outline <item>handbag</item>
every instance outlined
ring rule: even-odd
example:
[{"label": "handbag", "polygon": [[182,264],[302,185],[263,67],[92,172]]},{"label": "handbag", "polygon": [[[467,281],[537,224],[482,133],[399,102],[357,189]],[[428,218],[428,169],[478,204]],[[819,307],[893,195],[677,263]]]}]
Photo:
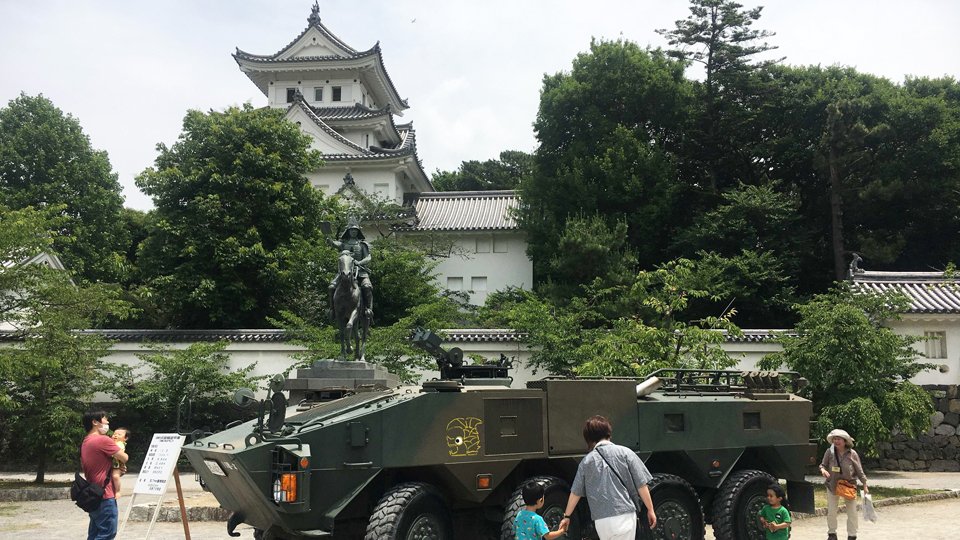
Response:
[{"label": "handbag", "polygon": [[[839,479],[836,485],[834,492],[836,496],[841,497],[846,500],[855,500],[857,493],[857,488],[854,484],[844,479]],[[841,468],[835,447],[832,452],[838,468]]]},{"label": "handbag", "polygon": [[840,479],[835,488],[835,495],[843,498],[847,500],[855,500],[857,493],[857,489],[855,485],[844,479]]},{"label": "handbag", "polygon": [[70,487],[70,496],[71,500],[75,501],[76,505],[88,513],[99,509],[108,482],[110,482],[110,477],[108,474],[103,486],[91,483],[76,471],[75,478]]}]

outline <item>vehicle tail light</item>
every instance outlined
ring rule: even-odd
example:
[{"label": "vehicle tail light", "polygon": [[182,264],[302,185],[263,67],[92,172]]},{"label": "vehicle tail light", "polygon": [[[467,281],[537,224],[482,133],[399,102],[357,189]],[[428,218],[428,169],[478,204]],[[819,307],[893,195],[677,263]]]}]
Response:
[{"label": "vehicle tail light", "polygon": [[293,503],[297,501],[297,474],[293,473],[281,474],[274,484],[274,500],[277,502]]},{"label": "vehicle tail light", "polygon": [[272,498],[282,511],[290,513],[296,513],[309,511],[311,474],[311,458],[309,446],[298,443],[292,444],[279,444],[272,450]]}]

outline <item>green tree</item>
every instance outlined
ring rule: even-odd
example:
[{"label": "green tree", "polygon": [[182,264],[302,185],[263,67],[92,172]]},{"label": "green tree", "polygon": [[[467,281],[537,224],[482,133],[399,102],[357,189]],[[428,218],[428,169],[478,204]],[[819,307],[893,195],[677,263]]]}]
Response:
[{"label": "green tree", "polygon": [[594,215],[589,217],[571,217],[565,224],[563,232],[559,239],[557,252],[547,261],[551,281],[541,285],[541,289],[554,301],[562,304],[565,299],[582,294],[584,287],[599,281],[608,285],[629,283],[636,273],[637,259],[628,242],[628,225],[623,220],[609,226],[601,215]]},{"label": "green tree", "polygon": [[876,443],[889,437],[891,428],[896,428],[908,435],[915,435],[929,428],[929,416],[933,411],[931,400],[924,390],[909,382],[910,378],[933,365],[914,361],[917,354],[912,346],[919,338],[899,335],[882,324],[895,319],[907,308],[907,300],[903,296],[866,294],[844,286],[813,297],[809,302],[796,306],[801,319],[796,326],[796,336],[782,336],[783,351],[769,356],[762,361],[763,369],[778,369],[782,364],[809,379],[809,384],[802,392],[813,401],[817,420],[816,434],[821,440],[831,428],[839,427],[847,430],[867,452],[872,451]]},{"label": "green tree", "polygon": [[[539,143],[534,174],[519,185],[522,204],[518,217],[528,236],[528,252],[535,261],[549,261],[556,253],[568,219],[589,216],[599,213],[610,228],[620,221],[627,224],[628,244],[642,265],[648,266],[665,260],[665,248],[674,229],[689,218],[684,199],[687,187],[678,181],[671,150],[680,145],[684,125],[688,120],[691,85],[683,77],[683,65],[657,50],[645,50],[630,42],[592,42],[589,51],[576,56],[571,72],[545,76],[535,128]],[[535,265],[536,281],[562,281],[563,277],[552,272],[557,266]]]},{"label": "green tree", "polygon": [[656,31],[667,38],[670,46],[677,47],[667,53],[685,62],[703,65],[705,76],[703,83],[696,86],[700,107],[690,133],[691,139],[687,152],[692,163],[702,163],[703,174],[713,192],[720,191],[737,181],[754,182],[760,174],[753,163],[750,144],[743,144],[757,136],[753,112],[762,106],[767,84],[761,72],[776,61],[756,61],[754,56],[777,48],[761,40],[774,36],[772,32],[751,28],[761,15],[762,7],[744,10],[741,4],[728,0],[691,0],[688,19],[676,21],[674,30],[662,29]]},{"label": "green tree", "polygon": [[[598,279],[580,296],[574,297],[565,305],[559,306],[532,293],[512,292],[513,298],[495,297],[508,308],[501,316],[509,326],[527,334],[527,343],[535,348],[530,363],[551,373],[606,376],[643,376],[657,369],[682,367],[718,369],[731,366],[735,363],[720,346],[725,339],[723,331],[737,334],[741,330],[731,321],[736,312],[726,311],[719,315],[692,320],[685,315],[692,299],[716,298],[707,277],[713,272],[706,264],[685,259],[680,259],[663,264],[651,271],[640,271],[629,283],[610,286]],[[626,305],[626,314],[611,316],[609,306]]]},{"label": "green tree", "polygon": [[291,263],[295,243],[318,236],[318,224],[327,217],[322,197],[303,176],[320,165],[319,152],[310,149],[310,139],[278,111],[247,106],[219,112],[188,111],[179,140],[170,148],[159,144],[155,167],[145,170],[137,179],[138,186],[153,199],[155,207],[149,236],[142,245],[139,266],[158,306],[163,308],[170,325],[185,327],[258,327],[281,310],[277,299],[287,297],[297,284],[292,280]]},{"label": "green tree", "polygon": [[127,262],[123,251],[128,242],[121,215],[123,200],[119,183],[105,152],[93,149],[78,120],[64,113],[45,97],[22,94],[0,110],[0,203],[12,208],[57,206],[63,219],[56,222],[59,228],[55,237],[54,248],[70,272],[86,281],[119,282],[125,275]]},{"label": "green tree", "polygon": [[475,161],[477,160],[463,161],[457,171],[436,171],[432,176],[432,182],[437,191],[472,191],[514,189],[525,179],[533,174],[534,160],[532,155],[521,151],[502,151],[497,160]]},{"label": "green tree", "polygon": [[[79,415],[97,389],[102,375],[101,358],[107,354],[110,343],[99,335],[76,332],[94,326],[107,317],[122,317],[129,307],[120,300],[117,288],[97,284],[76,286],[65,272],[39,264],[22,264],[25,260],[52,246],[56,239],[48,233],[56,227],[48,215],[29,208],[13,211],[0,207],[0,298],[0,318],[13,327],[12,342],[0,350],[0,414],[8,427],[9,454],[7,458],[28,456],[36,469],[36,482],[42,482],[50,462],[75,460],[76,442],[83,436]],[[48,214],[59,212],[54,208]]]},{"label": "green tree", "polygon": [[[707,266],[718,269],[714,286],[722,298],[721,302],[737,309],[739,326],[758,325],[780,327],[793,323],[790,308],[796,301],[797,278],[802,251],[808,242],[800,222],[800,202],[796,194],[787,191],[777,182],[767,182],[760,185],[740,185],[723,193],[720,204],[695,218],[693,223],[676,236],[672,250],[685,256],[713,259],[713,263]],[[693,312],[713,312],[725,306],[703,301]]]},{"label": "green tree", "polygon": [[159,344],[151,344],[148,352],[138,354],[139,365],[116,364],[106,367],[109,375],[105,386],[118,403],[119,410],[117,416],[148,440],[150,433],[194,430],[192,429],[219,430],[235,416],[241,416],[230,406],[234,392],[241,388],[255,389],[265,377],[251,375],[256,363],[235,369],[230,366],[230,355],[224,351],[230,342],[222,341],[210,343],[194,343],[183,349],[172,349]]}]

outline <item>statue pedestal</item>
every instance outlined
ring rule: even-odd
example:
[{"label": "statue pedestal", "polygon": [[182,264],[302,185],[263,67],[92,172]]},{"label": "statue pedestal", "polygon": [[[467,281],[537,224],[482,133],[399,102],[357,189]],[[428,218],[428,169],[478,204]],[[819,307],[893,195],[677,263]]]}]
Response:
[{"label": "statue pedestal", "polygon": [[398,377],[379,365],[367,362],[328,360],[321,360],[315,362],[310,368],[298,369],[295,378],[288,378],[285,382],[285,387],[290,393],[290,403],[298,403],[305,399],[312,401],[321,401],[321,392],[329,392],[335,390],[354,391],[361,387],[376,387],[391,388],[401,385]]}]

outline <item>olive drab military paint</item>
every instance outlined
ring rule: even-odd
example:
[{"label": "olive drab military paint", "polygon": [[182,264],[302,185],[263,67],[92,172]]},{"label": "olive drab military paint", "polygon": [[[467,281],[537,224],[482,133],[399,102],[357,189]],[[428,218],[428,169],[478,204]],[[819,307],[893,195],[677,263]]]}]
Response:
[{"label": "olive drab military paint", "polygon": [[[614,441],[635,450],[655,476],[650,486],[655,506],[665,511],[654,537],[703,540],[704,523],[713,523],[717,540],[763,539],[754,517],[765,499],[766,486],[777,479],[786,480],[793,510],[812,510],[812,486],[804,481],[805,468],[814,460],[815,445],[808,440],[812,404],[794,393],[803,381],[793,374],[671,370],[654,373],[659,389],[637,393],[642,379],[547,378],[529,383],[526,388],[510,388],[504,365],[464,366],[455,351],[444,351],[429,332],[415,338],[436,357],[443,377],[421,385],[358,393],[303,409],[289,408],[280,428],[272,432],[263,417],[187,444],[182,451],[223,507],[235,513],[229,525],[252,524],[260,538],[456,538],[512,538],[512,519],[522,506],[517,489],[532,478],[546,486],[546,504],[541,510],[550,527],[557,527],[578,464],[587,451],[581,432],[584,420],[598,413],[612,421]],[[574,538],[591,528],[588,504],[580,502],[567,537]]]}]

